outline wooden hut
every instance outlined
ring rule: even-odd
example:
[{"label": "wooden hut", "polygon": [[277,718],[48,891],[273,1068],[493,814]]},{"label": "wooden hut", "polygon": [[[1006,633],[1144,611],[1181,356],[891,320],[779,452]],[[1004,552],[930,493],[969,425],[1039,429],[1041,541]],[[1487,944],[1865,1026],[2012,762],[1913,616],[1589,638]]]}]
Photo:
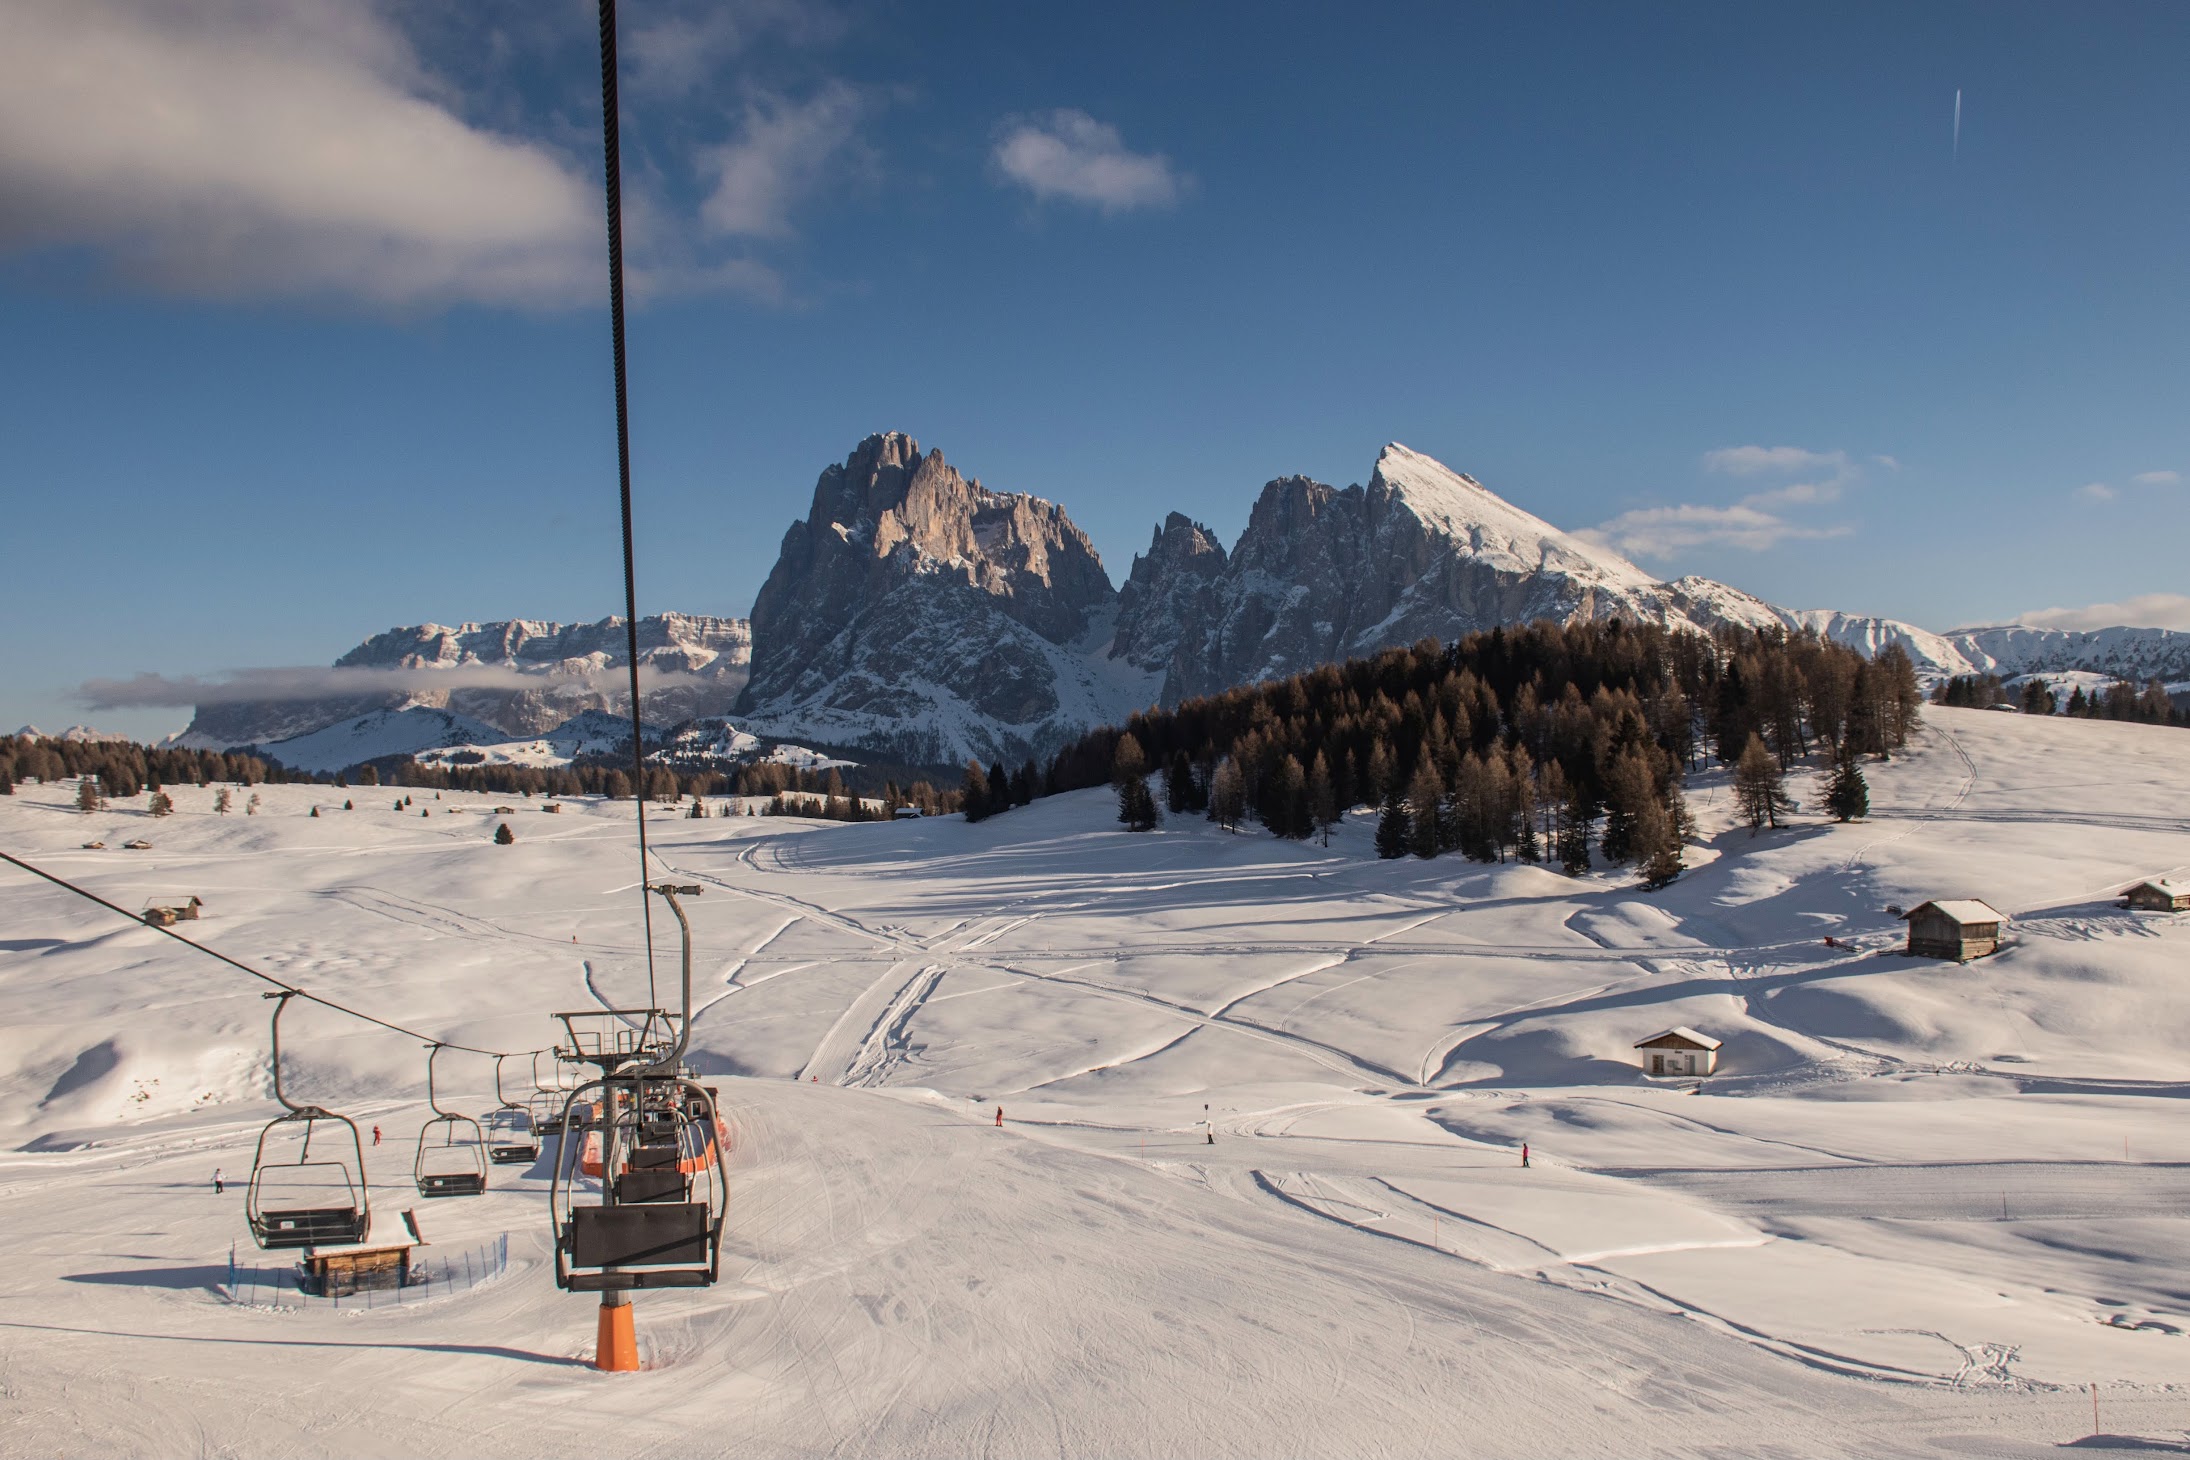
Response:
[{"label": "wooden hut", "polygon": [[202,900],[193,894],[184,904],[162,906],[158,905],[148,906],[141,916],[149,926],[170,926],[179,921],[192,921],[201,919]]},{"label": "wooden hut", "polygon": [[1638,1051],[1644,1073],[1656,1077],[1709,1075],[1715,1072],[1722,1041],[1684,1026],[1676,1026],[1637,1043],[1634,1048]]},{"label": "wooden hut", "polygon": [[2190,911],[2190,881],[2165,878],[2152,878],[2126,889],[2123,894],[2126,906],[2136,910],[2165,912]]},{"label": "wooden hut", "polygon": [[1989,955],[1997,950],[2006,916],[1979,899],[1929,901],[1902,915],[1909,928],[1907,952],[1914,956],[1965,961]]}]

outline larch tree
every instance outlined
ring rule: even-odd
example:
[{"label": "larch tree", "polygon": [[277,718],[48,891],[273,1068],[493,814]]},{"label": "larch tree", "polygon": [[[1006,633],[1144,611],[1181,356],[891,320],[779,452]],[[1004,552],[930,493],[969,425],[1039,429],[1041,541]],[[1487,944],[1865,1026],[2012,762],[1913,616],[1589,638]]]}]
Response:
[{"label": "larch tree", "polygon": [[1768,825],[1776,830],[1780,825],[1779,814],[1786,806],[1783,773],[1778,761],[1759,735],[1752,733],[1737,762],[1734,775],[1734,793],[1738,815],[1753,833]]}]

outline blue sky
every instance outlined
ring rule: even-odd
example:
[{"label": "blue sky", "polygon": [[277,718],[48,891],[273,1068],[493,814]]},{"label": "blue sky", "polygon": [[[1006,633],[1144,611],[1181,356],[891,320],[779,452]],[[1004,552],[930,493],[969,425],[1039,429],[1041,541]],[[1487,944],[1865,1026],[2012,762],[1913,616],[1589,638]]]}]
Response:
[{"label": "blue sky", "polygon": [[[1048,7],[626,3],[625,110],[637,309],[630,341],[642,611],[744,612],[821,468],[873,429],[905,429],[990,485],[1061,500],[1120,580],[1163,512],[1181,509],[1232,537],[1265,479],[1294,472],[1359,482],[1387,439],[1429,452],[1563,528],[1597,530],[1657,574],[1707,573],[1787,604],[1886,614],[1939,628],[2053,611],[2053,623],[2190,622],[2182,563],[2190,540],[2190,91],[2190,6],[2151,4],[1622,5]],[[322,663],[391,624],[510,617],[597,619],[621,605],[597,187],[597,75],[590,4],[362,5],[325,0],[88,0],[16,11],[0,66],[0,483],[0,720],[175,729],[186,707],[86,708],[71,688],[90,678]]]}]

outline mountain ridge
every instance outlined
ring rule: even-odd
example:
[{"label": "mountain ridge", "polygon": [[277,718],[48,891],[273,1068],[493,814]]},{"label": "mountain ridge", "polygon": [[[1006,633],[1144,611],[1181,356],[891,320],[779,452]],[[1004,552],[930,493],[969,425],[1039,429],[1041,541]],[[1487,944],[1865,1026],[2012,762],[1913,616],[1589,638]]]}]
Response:
[{"label": "mountain ridge", "polygon": [[[731,714],[757,735],[875,753],[910,765],[1039,758],[1098,722],[1426,637],[1443,639],[1535,619],[1620,618],[1706,632],[1721,625],[1813,631],[1871,654],[1898,643],[1927,676],[2081,670],[2190,680],[2190,632],[2122,627],[2076,632],[2012,624],[1941,634],[1896,620],[1829,609],[1793,610],[1700,575],[1659,580],[1609,548],[1558,528],[1422,452],[1387,442],[1366,483],[1339,488],[1297,474],[1266,482],[1232,546],[1184,514],[1168,513],[1117,587],[1090,540],[1059,504],[1029,493],[993,490],[902,432],[876,432],[819,474],[806,516],[791,524],[749,619],[667,613],[642,620],[643,713],[655,726]],[[462,717],[449,733],[476,737],[482,724],[516,738],[544,736],[585,711],[628,711],[621,619],[583,625],[524,619],[389,629],[347,652],[335,667],[395,674],[402,682],[355,695],[200,706],[182,744],[268,749],[342,721],[417,709]],[[492,671],[496,683],[459,683]]]}]

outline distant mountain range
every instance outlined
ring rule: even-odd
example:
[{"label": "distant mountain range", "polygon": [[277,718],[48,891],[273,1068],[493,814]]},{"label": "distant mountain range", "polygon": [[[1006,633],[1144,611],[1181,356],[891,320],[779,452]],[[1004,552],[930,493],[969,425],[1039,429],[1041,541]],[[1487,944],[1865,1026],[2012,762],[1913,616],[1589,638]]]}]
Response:
[{"label": "distant mountain range", "polygon": [[[1435,460],[1395,443],[1383,448],[1367,484],[1338,489],[1302,476],[1268,482],[1229,552],[1206,527],[1172,513],[1116,588],[1089,540],[1056,503],[988,488],[899,432],[873,435],[819,477],[807,516],[790,527],[749,620],[667,614],[641,621],[644,717],[653,725],[732,718],[740,731],[707,731],[710,743],[758,746],[753,737],[856,750],[911,765],[1043,756],[1091,726],[1132,712],[1398,645],[1531,621],[1617,618],[1704,631],[1721,624],[1806,628],[1870,654],[1898,642],[1927,676],[2085,670],[2138,678],[2190,679],[2190,633],[2137,627],[2075,632],[2013,625],[1940,634],[1892,620],[1825,610],[1789,610],[1708,578],[1658,580],[1610,550],[1560,531]],[[202,705],[183,741],[204,746],[254,745],[294,766],[319,768],[354,749],[397,755],[446,746],[528,742],[498,758],[555,759],[612,733],[617,671],[628,663],[620,619],[579,626],[524,621],[392,629],[343,656],[336,667],[388,671],[389,686],[358,697]]]}]

